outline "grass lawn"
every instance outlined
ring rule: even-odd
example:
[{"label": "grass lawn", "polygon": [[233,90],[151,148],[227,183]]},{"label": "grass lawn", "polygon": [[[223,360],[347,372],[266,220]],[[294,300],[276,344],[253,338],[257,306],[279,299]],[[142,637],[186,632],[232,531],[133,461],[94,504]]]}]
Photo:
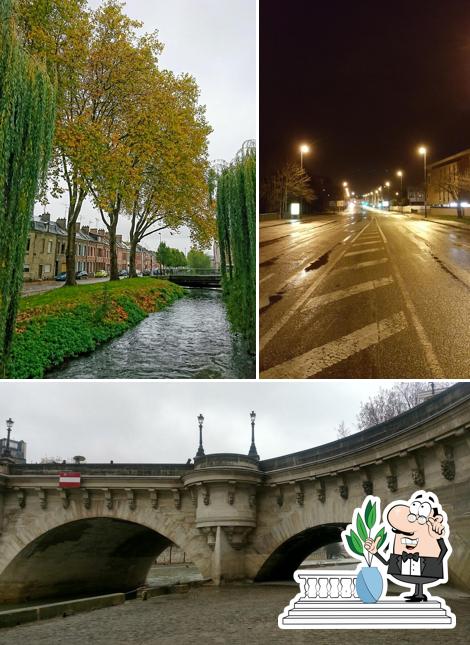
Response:
[{"label": "grass lawn", "polygon": [[42,378],[47,370],[60,365],[68,358],[91,351],[100,344],[123,333],[141,321],[150,313],[162,309],[184,294],[184,289],[168,281],[151,278],[136,278],[117,281],[64,287],[21,299],[11,357],[7,367],[7,378]]}]

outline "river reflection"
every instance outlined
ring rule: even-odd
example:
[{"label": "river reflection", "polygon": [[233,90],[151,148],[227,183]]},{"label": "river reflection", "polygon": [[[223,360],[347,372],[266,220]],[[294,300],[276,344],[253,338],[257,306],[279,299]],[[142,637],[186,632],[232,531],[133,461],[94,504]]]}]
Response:
[{"label": "river reflection", "polygon": [[187,289],[187,295],[163,311],[150,315],[137,326],[88,355],[69,360],[63,367],[49,373],[46,378],[94,379],[157,379],[161,378],[216,379],[255,378],[255,358],[249,355],[242,340],[231,333],[220,291],[207,289]]}]

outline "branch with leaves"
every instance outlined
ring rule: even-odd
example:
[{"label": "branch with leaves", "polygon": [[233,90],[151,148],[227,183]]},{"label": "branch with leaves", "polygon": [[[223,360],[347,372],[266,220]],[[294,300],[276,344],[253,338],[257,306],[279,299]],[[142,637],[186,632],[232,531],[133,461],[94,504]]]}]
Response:
[{"label": "branch with leaves", "polygon": [[[358,510],[356,514],[356,523],[354,528],[352,524],[347,527],[345,536],[350,550],[357,555],[365,558],[369,568],[372,563],[372,555],[366,551],[364,553],[364,544],[368,538],[372,538],[372,533],[377,523],[377,507],[376,503],[369,499],[366,505],[363,518]],[[377,548],[381,548],[387,538],[384,526],[374,534],[373,540],[377,541]]]}]

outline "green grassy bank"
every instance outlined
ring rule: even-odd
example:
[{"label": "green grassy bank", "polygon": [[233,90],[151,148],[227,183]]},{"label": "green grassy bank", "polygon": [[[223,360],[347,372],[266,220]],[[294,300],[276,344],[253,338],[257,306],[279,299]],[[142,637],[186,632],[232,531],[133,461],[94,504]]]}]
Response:
[{"label": "green grassy bank", "polygon": [[120,335],[144,319],[148,314],[162,309],[184,294],[184,289],[170,282],[151,278],[137,278],[111,282],[63,287],[41,294],[22,299],[17,320],[16,332],[6,376],[10,378],[42,378],[47,370],[60,365],[68,358],[94,350],[98,345]]}]

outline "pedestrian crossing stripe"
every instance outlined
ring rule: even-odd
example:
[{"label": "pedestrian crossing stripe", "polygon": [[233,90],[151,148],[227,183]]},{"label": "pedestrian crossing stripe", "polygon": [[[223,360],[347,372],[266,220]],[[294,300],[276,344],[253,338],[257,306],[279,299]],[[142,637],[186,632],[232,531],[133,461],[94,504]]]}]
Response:
[{"label": "pedestrian crossing stripe", "polygon": [[370,324],[345,336],[315,348],[266,370],[261,373],[261,378],[270,378],[303,379],[312,377],[324,370],[337,364],[364,350],[377,344],[382,341],[403,331],[408,327],[405,314],[401,311],[391,316]]}]

